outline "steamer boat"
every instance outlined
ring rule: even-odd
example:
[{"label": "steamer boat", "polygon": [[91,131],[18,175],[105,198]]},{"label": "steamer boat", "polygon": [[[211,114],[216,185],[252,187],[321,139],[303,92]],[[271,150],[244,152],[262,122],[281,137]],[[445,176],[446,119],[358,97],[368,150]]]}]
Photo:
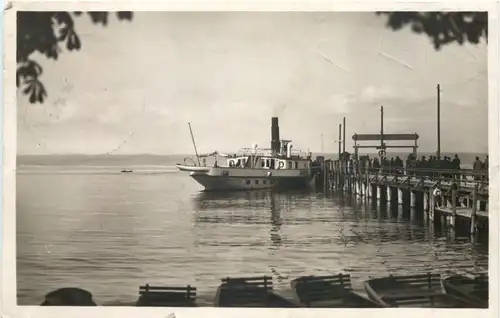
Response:
[{"label": "steamer boat", "polygon": [[[273,116],[271,131],[271,149],[259,149],[257,145],[244,149],[237,154],[227,155],[216,152],[205,155],[198,155],[190,124],[189,126],[196,154],[197,161],[192,164],[177,164],[178,170],[190,172],[191,177],[204,187],[206,191],[252,190],[257,189],[297,189],[309,187],[313,178],[312,168],[311,153],[305,154],[301,152],[292,151],[293,146],[290,140],[280,140],[279,133],[278,118]],[[215,164],[211,167],[200,164],[200,157],[203,161],[210,156],[215,156]],[[226,160],[224,165],[218,165],[218,157],[222,157]]]}]

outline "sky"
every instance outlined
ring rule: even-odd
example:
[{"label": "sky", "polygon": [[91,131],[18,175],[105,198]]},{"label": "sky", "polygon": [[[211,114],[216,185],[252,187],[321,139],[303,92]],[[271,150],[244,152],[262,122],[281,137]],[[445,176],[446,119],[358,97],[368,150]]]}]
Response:
[{"label": "sky", "polygon": [[380,105],[384,106],[384,133],[419,133],[420,152],[436,151],[436,84],[441,84],[441,152],[487,152],[487,48],[484,42],[478,45],[449,45],[437,52],[427,36],[414,34],[408,29],[395,32],[385,26],[385,18],[372,13],[320,12],[136,12],[132,22],[119,22],[113,15],[107,27],[93,25],[87,16],[76,18],[75,26],[83,44],[80,52],[64,52],[56,62],[40,56],[33,56],[44,68],[43,81],[49,91],[45,104],[29,104],[27,97],[18,92],[18,154],[188,154],[194,151],[188,126],[190,121],[199,152],[233,151],[256,144],[267,149],[270,145],[271,116],[279,116],[281,138],[293,140],[294,149],[337,153],[338,126],[346,116],[346,151],[352,150],[352,134],[357,133],[380,133]]}]

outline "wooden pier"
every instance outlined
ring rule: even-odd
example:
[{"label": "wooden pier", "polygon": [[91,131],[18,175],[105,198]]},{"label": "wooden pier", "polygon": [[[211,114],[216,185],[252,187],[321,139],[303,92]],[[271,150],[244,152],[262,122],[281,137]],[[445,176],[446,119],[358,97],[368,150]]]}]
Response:
[{"label": "wooden pier", "polygon": [[361,200],[371,200],[381,205],[389,204],[393,207],[402,206],[404,212],[413,208],[416,214],[426,218],[430,221],[462,231],[467,230],[469,235],[482,234],[487,234],[489,218],[488,199],[488,172],[484,170],[456,170],[403,168],[393,169],[386,167],[379,169],[372,169],[361,164],[351,168],[346,160],[323,160],[320,164],[321,168],[316,177],[316,186],[320,185],[326,190],[332,190],[347,196],[354,196]]}]

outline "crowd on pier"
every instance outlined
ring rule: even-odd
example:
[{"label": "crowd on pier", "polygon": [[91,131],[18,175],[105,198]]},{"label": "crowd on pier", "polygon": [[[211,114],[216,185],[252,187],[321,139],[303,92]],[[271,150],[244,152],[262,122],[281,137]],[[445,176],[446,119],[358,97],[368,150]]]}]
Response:
[{"label": "crowd on pier", "polygon": [[[378,171],[382,173],[387,173],[402,174],[420,176],[433,176],[437,170],[441,171],[440,174],[446,177],[460,179],[464,174],[456,171],[461,170],[462,161],[456,153],[453,157],[445,156],[441,159],[438,159],[437,156],[421,156],[419,160],[416,155],[412,153],[404,160],[398,156],[389,158],[385,156],[380,159],[376,157],[370,158],[368,155],[360,156],[357,161],[350,153],[344,153],[341,157],[341,162],[345,163],[343,165],[346,173],[352,173],[357,172],[364,173],[367,168],[371,171]],[[488,171],[488,155],[482,161],[477,155],[472,165],[474,171]],[[479,180],[483,178],[479,175],[474,175],[474,179]],[[455,170],[448,173],[442,171],[444,170]]]}]

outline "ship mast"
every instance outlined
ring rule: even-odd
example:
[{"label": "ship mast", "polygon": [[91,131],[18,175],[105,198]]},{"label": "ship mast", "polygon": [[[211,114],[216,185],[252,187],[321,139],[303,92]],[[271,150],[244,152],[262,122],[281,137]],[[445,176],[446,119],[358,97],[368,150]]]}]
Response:
[{"label": "ship mast", "polygon": [[188,123],[189,128],[193,144],[197,160],[199,166],[201,166],[198,153],[194,137],[190,123]]}]

